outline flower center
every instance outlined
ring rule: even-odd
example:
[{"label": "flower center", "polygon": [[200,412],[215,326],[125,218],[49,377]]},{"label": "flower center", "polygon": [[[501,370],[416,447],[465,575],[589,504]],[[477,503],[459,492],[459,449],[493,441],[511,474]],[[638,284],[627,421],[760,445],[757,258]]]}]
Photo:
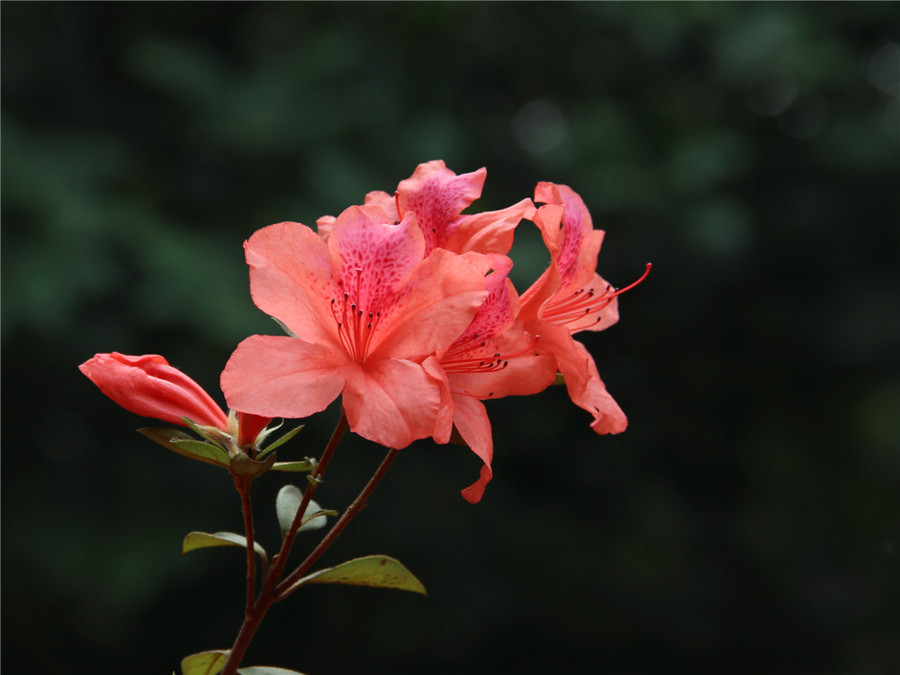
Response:
[{"label": "flower center", "polygon": [[381,310],[371,311],[361,306],[359,289],[361,270],[357,270],[356,277],[356,288],[344,291],[342,295],[331,299],[331,310],[337,326],[339,340],[351,358],[359,363],[364,364],[369,354],[375,332],[381,319],[382,314]]}]

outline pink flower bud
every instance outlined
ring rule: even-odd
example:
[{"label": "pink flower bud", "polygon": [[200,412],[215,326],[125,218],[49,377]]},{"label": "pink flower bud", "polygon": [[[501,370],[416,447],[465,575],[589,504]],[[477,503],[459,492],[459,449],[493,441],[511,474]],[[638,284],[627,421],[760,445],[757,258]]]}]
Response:
[{"label": "pink flower bud", "polygon": [[237,412],[238,428],[238,445],[245,447],[251,446],[256,440],[260,433],[271,421],[272,417],[264,417],[247,413]]},{"label": "pink flower bud", "polygon": [[193,380],[177,369],[169,365],[164,357],[157,355],[131,356],[115,353],[98,354],[79,366],[80,370],[106,395],[122,407],[140,416],[149,417],[184,426],[182,416],[199,425],[213,427],[227,433],[228,429],[227,417],[219,405]]}]

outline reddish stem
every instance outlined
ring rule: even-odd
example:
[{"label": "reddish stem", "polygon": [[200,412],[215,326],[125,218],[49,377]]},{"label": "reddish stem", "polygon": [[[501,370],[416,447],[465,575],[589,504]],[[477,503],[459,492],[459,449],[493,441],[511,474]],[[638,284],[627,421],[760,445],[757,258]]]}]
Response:
[{"label": "reddish stem", "polygon": [[297,588],[290,588],[302,578],[341,533],[355,516],[364,508],[369,497],[380,482],[399,453],[398,449],[390,449],[369,481],[360,493],[316,547],[298,567],[282,582],[275,588],[276,600],[280,601],[292,593]]},{"label": "reddish stem", "polygon": [[[338,444],[349,425],[345,413],[342,407],[339,420],[316,468],[310,475],[310,480],[290,528],[286,533],[280,550],[273,559],[272,564],[265,576],[259,595],[253,603],[253,588],[249,584],[249,565],[255,565],[249,531],[248,532],[248,604],[243,623],[231,648],[221,675],[235,675],[238,667],[259,625],[271,605],[279,599],[276,586],[284,570],[291,547],[302,522],[302,518],[312,498]],[[245,524],[249,510],[245,507]],[[249,502],[249,490],[245,490],[247,497]]]},{"label": "reddish stem", "polygon": [[240,495],[244,520],[247,545],[247,582],[245,615],[249,615],[253,607],[256,583],[255,536],[252,507],[252,502],[250,498],[250,489],[252,482],[251,478],[234,476],[235,486]]}]

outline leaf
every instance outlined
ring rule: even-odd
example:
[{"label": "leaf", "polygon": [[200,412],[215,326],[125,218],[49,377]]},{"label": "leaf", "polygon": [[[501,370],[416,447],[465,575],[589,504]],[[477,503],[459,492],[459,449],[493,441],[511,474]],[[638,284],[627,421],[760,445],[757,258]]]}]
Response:
[{"label": "leaf", "polygon": [[216,675],[223,669],[228,657],[230,650],[215,650],[197,653],[190,655],[184,658],[181,663],[181,667],[182,675]]},{"label": "leaf", "polygon": [[304,427],[304,425],[299,425],[299,426],[288,432],[274,441],[262,450],[261,451],[258,456],[260,457],[276,449],[297,435]]},{"label": "leaf", "polygon": [[223,466],[228,467],[230,463],[230,458],[227,452],[219,446],[211,443],[194,440],[176,440],[171,441],[172,445],[176,446],[176,451],[183,455]]},{"label": "leaf", "polygon": [[[247,540],[245,536],[236,533],[228,532],[205,533],[205,532],[194,531],[187,534],[183,540],[182,553],[185,554],[192,551],[204,548],[215,547],[223,547],[234,546],[247,549]],[[254,550],[261,559],[264,565],[268,566],[268,561],[266,551],[258,542],[254,541]]]},{"label": "leaf", "polygon": [[277,667],[265,666],[255,666],[251,667],[241,668],[237,670],[238,675],[304,675],[296,671]]},{"label": "leaf", "polygon": [[[276,498],[276,513],[283,536],[287,533],[292,524],[303,497],[303,493],[297,486],[288,484],[282,487]],[[310,500],[301,522],[298,532],[320,529],[326,525],[328,515],[337,516],[337,511],[323,510],[314,500]]]},{"label": "leaf", "polygon": [[312,470],[315,466],[315,462],[311,460],[307,459],[305,460],[282,462],[277,462],[272,465],[271,469],[276,471],[289,472],[307,472]]},{"label": "leaf", "polygon": [[336,566],[315,572],[299,580],[288,592],[292,592],[302,585],[310,583],[330,583],[395,589],[427,594],[425,587],[411,572],[396,559],[382,555],[372,555],[351,560]]},{"label": "leaf", "polygon": [[198,441],[186,433],[176,429],[157,427],[138,428],[139,433],[167,449],[184,456],[218,466],[228,467],[230,461],[227,453],[220,447],[209,443]]}]

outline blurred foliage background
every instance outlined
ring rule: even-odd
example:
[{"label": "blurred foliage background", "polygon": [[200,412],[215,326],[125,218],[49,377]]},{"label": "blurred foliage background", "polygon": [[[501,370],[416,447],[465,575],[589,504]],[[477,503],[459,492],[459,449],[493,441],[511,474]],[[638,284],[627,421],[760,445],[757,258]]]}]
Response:
[{"label": "blurred foliage background", "polygon": [[[441,157],[457,172],[489,168],[480,210],[500,208],[531,194],[538,179],[567,183],[580,192],[606,236],[599,272],[621,287],[654,262],[651,278],[622,298],[620,324],[584,339],[632,426],[619,437],[596,437],[562,390],[492,404],[497,472],[482,504],[470,507],[457,493],[477,476],[478,461],[464,449],[421,442],[406,450],[371,503],[323,563],[375,552],[397,556],[426,583],[429,597],[365,589],[312,588],[275,608],[256,639],[246,663],[271,663],[312,673],[792,673],[897,673],[900,636],[900,200],[900,13],[893,3],[363,3],[3,3],[2,11],[3,668],[5,673],[170,673],[186,653],[229,646],[241,620],[243,557],[236,549],[180,555],[180,540],[189,530],[241,529],[239,502],[224,473],[164,452],[132,431],[143,423],[105,399],[75,367],[96,352],[160,353],[218,395],[218,373],[237,342],[249,334],[279,332],[250,302],[241,243],[260,225],[337,213],[373,189],[391,190],[420,162]],[[343,508],[381,458],[380,449],[353,437],[340,449],[319,497],[325,507]],[[525,223],[517,239],[515,279],[522,289],[547,264],[533,227]],[[255,489],[259,525],[273,550],[278,537],[271,503],[282,479],[266,475]],[[286,456],[319,453],[337,412],[314,417]]]}]

